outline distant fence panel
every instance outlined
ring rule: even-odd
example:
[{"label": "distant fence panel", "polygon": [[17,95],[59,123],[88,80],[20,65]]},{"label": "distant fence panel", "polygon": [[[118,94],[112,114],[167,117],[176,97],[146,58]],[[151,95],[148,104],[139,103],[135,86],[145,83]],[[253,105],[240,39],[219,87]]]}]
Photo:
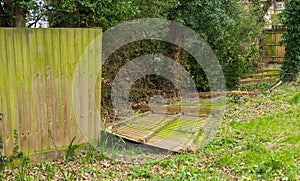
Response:
[{"label": "distant fence panel", "polygon": [[[72,87],[76,66],[79,61],[82,54],[92,40],[101,35],[102,31],[96,28],[92,29],[36,29],[0,28],[0,111],[3,115],[0,124],[0,131],[4,148],[3,153],[7,155],[12,154],[14,145],[18,145],[21,151],[25,153],[33,153],[53,150],[62,148],[68,145],[71,141],[73,137],[77,137],[76,141],[82,143],[86,141],[82,135],[76,121],[72,103]],[[101,47],[93,52],[93,56],[100,55]],[[87,96],[85,104],[96,97]],[[90,115],[85,113],[90,107],[79,109],[84,114]],[[91,113],[89,118],[94,119],[96,113]],[[101,61],[101,57],[97,58]]]},{"label": "distant fence panel", "polygon": [[282,39],[282,34],[284,33],[285,29],[281,26],[273,26],[272,29],[269,29],[264,31],[264,35],[263,54],[264,62],[267,63],[279,63],[279,64],[283,62],[285,51],[285,46],[280,45],[279,43]]}]

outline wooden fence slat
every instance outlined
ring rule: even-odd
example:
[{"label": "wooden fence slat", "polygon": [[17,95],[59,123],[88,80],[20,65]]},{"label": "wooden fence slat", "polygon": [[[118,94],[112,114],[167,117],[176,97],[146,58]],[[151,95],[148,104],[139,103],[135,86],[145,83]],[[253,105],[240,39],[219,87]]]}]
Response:
[{"label": "wooden fence slat", "polygon": [[21,144],[21,149],[25,151],[23,152],[31,152],[34,145],[35,144],[31,141],[33,137],[32,132],[33,111],[32,102],[32,91],[31,87],[32,83],[32,77],[31,73],[30,56],[28,42],[29,42],[28,29],[21,29],[20,34],[21,49],[22,53],[23,69],[24,83],[23,81],[24,87],[24,91],[23,89],[24,95],[24,113],[25,117],[24,121],[26,121],[26,126],[24,125],[25,130],[22,131],[24,131],[26,135],[22,141],[24,141],[23,145],[27,144],[27,151]]},{"label": "wooden fence slat", "polygon": [[[96,75],[94,75],[96,71],[95,70],[96,67],[94,59],[95,55],[95,50],[94,52],[93,48],[89,48],[88,55],[88,90],[87,94],[89,102],[88,103],[88,109],[89,113],[88,117],[89,133],[91,137],[94,137],[95,134],[94,129],[96,126],[94,120],[95,122],[95,111],[94,113],[95,107],[95,92],[92,92],[93,88],[96,86],[92,84],[92,77]],[[90,42],[94,40],[95,36],[93,32],[94,31],[88,31],[88,41]]]},{"label": "wooden fence slat", "polygon": [[24,68],[23,59],[22,55],[21,38],[21,33],[22,33],[20,29],[14,29],[13,33],[14,35],[14,42],[13,44],[15,57],[16,71],[16,89],[17,93],[16,98],[17,96],[18,113],[19,119],[18,126],[15,127],[19,135],[19,144],[22,149],[27,152],[28,150],[28,143],[26,133],[27,123],[25,113],[25,105],[24,107],[25,102],[24,97],[25,99],[24,82],[24,72],[23,74]]},{"label": "wooden fence slat", "polygon": [[61,115],[62,123],[61,125],[62,131],[61,135],[63,136],[63,143],[64,145],[68,145],[70,140],[69,135],[69,123],[68,119],[69,115],[68,106],[69,108],[70,95],[68,90],[69,86],[69,82],[68,69],[72,68],[68,65],[68,58],[69,60],[67,46],[69,43],[67,38],[67,34],[66,29],[60,29],[60,51],[61,57],[60,66],[61,72],[60,77],[61,75],[61,87],[60,85],[61,91]]},{"label": "wooden fence slat", "polygon": [[9,94],[8,98],[9,108],[9,116],[11,120],[10,122],[11,126],[11,137],[13,140],[13,147],[16,146],[20,146],[19,143],[20,143],[19,138],[14,139],[15,135],[14,134],[16,130],[18,135],[19,133],[19,128],[18,130],[19,124],[18,101],[17,100],[17,88],[16,84],[17,80],[17,76],[18,72],[16,70],[15,54],[14,43],[14,33],[13,29],[7,29],[6,32],[6,38],[7,36],[6,43],[6,48],[7,46],[6,53],[6,59],[8,63],[8,90]]},{"label": "wooden fence slat", "polygon": [[32,68],[33,78],[33,83],[32,87],[33,93],[33,106],[34,112],[33,127],[33,131],[32,131],[35,144],[35,150],[36,152],[40,150],[41,150],[42,146],[41,133],[41,122],[42,118],[41,116],[40,101],[41,97],[40,88],[40,84],[42,84],[41,79],[41,72],[39,68],[40,66],[40,62],[38,58],[38,50],[37,46],[38,46],[36,29],[34,29],[31,34],[29,44],[31,45],[30,52],[30,63]]},{"label": "wooden fence slat", "polygon": [[[82,50],[84,46],[83,47],[83,42],[82,37],[84,36],[83,31],[84,30],[80,29],[76,32],[78,33],[76,34],[80,36],[75,36],[75,49],[74,47],[76,57],[78,58],[78,62],[79,61],[81,57],[83,52]],[[80,120],[74,120],[78,128],[76,131],[76,138],[78,142],[84,141],[84,139],[83,135],[81,131],[81,129],[85,129],[81,127],[79,127],[78,122]],[[85,116],[80,114],[82,114],[83,105],[81,101],[81,103],[77,103],[77,101],[75,105],[76,107],[75,114],[78,115],[80,116],[78,117]],[[78,77],[75,78],[75,83],[78,87],[82,87],[83,85],[79,84],[81,83]],[[82,89],[75,88],[76,94],[77,95],[81,95],[82,93]],[[75,99],[77,98],[73,97],[74,100],[72,101],[76,101]],[[78,71],[80,71],[79,70],[75,70]],[[82,76],[84,75],[79,75]],[[80,67],[78,68],[80,69]]]},{"label": "wooden fence slat", "polygon": [[[3,137],[2,139],[3,133],[3,121],[2,123],[3,117],[3,113],[5,108],[4,107],[4,101],[1,94],[0,95],[0,143],[2,147],[3,145]],[[0,72],[0,92],[4,92],[3,84],[5,82],[3,81],[1,76],[2,76]],[[3,59],[1,55],[1,51],[0,54],[0,64],[2,64],[2,59]],[[2,156],[4,153],[3,149],[1,147],[0,152]],[[0,49],[2,48],[1,43],[0,41]],[[0,37],[1,39],[1,35]]]},{"label": "wooden fence slat", "polygon": [[46,150],[49,148],[48,141],[47,133],[48,127],[47,117],[46,92],[47,88],[46,75],[46,69],[47,65],[46,56],[47,51],[46,53],[44,38],[44,31],[36,31],[37,49],[37,68],[39,71],[39,93],[40,97],[39,104],[41,120],[38,120],[40,127],[41,146],[40,150]]},{"label": "wooden fence slat", "polygon": [[30,152],[32,147],[30,140],[31,140],[31,123],[33,120],[32,109],[31,105],[32,99],[31,86],[29,85],[32,85],[31,76],[30,66],[29,55],[28,39],[28,36],[26,36],[28,30],[24,29],[26,30],[21,30],[20,34],[21,36],[21,44],[22,56],[23,66],[24,86],[24,113],[25,117],[24,119],[26,126],[24,131],[26,135],[25,134],[24,140],[21,140],[24,142],[23,145],[27,144],[27,150],[21,146],[21,149],[25,152]]},{"label": "wooden fence slat", "polygon": [[[94,55],[95,63],[94,68],[95,66],[95,73],[97,73],[97,78],[95,87],[95,91],[93,100],[95,100],[94,103],[96,107],[95,108],[95,118],[93,119],[94,121],[94,133],[95,135],[99,135],[102,128],[101,111],[100,107],[101,105],[101,87],[102,77],[101,79],[102,74],[101,63],[102,65],[101,59],[102,61],[102,54],[101,49],[102,41],[101,37],[97,32],[99,31],[95,31],[94,39],[95,39],[93,46],[95,46],[93,48],[95,51]],[[99,69],[100,67],[100,71]]]},{"label": "wooden fence slat", "polygon": [[55,128],[54,126],[55,122],[55,107],[56,105],[54,101],[55,93],[54,95],[55,90],[54,85],[55,87],[55,78],[53,74],[53,58],[52,53],[53,55],[52,47],[53,49],[52,40],[52,32],[50,31],[44,31],[45,51],[46,55],[47,65],[46,71],[46,75],[47,89],[46,87],[47,93],[46,103],[47,105],[47,119],[48,125],[47,136],[48,140],[49,148],[54,148],[56,147],[55,142],[53,137]]},{"label": "wooden fence slat", "polygon": [[62,86],[60,62],[61,61],[60,54],[60,31],[59,31],[55,29],[52,33],[53,51],[53,62],[55,67],[57,67],[55,70],[54,74],[55,78],[55,92],[56,94],[54,98],[56,101],[57,106],[55,111],[56,115],[55,128],[55,134],[54,132],[55,142],[58,147],[64,146],[63,145],[63,138],[58,135],[62,135],[63,128],[62,127],[62,115],[63,115],[61,111],[61,99],[62,95],[60,86],[61,87]]},{"label": "wooden fence slat", "polygon": [[[68,86],[71,89],[67,90],[69,94],[69,101],[70,101],[67,108],[68,114],[68,119],[69,131],[68,139],[69,143],[71,138],[72,140],[76,135],[75,136],[77,125],[76,126],[76,121],[74,118],[73,108],[72,99],[72,90],[73,81],[72,77],[73,78],[75,70],[76,62],[79,61],[75,59],[75,30],[73,29],[66,29],[67,37],[67,39],[68,43],[73,47],[67,49],[68,61],[68,66],[74,68],[72,69],[68,69],[68,75],[70,78]],[[78,56],[77,59],[79,59]]]},{"label": "wooden fence slat", "polygon": [[8,89],[8,68],[6,54],[6,39],[5,35],[6,35],[5,31],[7,30],[3,29],[0,29],[0,60],[1,66],[0,76],[1,100],[1,106],[0,111],[3,115],[2,116],[1,125],[3,129],[2,130],[1,134],[2,138],[2,143],[4,148],[5,149],[1,151],[5,154],[11,154],[12,152],[13,139],[11,135],[12,130],[9,118],[9,102],[8,98],[9,94]]},{"label": "wooden fence slat", "polygon": [[98,35],[98,31],[95,31],[95,37],[96,41],[94,43],[96,53],[95,54],[95,60],[97,60],[97,63],[95,67],[98,67],[98,69],[100,68],[97,73],[97,79],[95,96],[96,112],[97,115],[99,120],[94,120],[99,122],[96,125],[100,126],[94,128],[96,133],[98,133],[100,129],[101,131],[103,124],[102,126],[101,111],[101,95],[102,97],[101,91],[101,87],[102,77],[101,79],[102,73],[102,68],[101,64],[102,56],[101,48],[102,42],[102,37],[99,33]]},{"label": "wooden fence slat", "polygon": [[[85,136],[87,136],[89,133],[89,124],[87,124],[87,123],[89,116],[89,105],[87,101],[82,101],[81,102],[80,110],[81,114],[81,122],[80,126],[81,126]],[[80,92],[81,90],[79,97],[80,95],[81,100],[85,99],[84,98],[88,99],[89,98],[87,93],[89,88],[87,85],[88,85],[88,75],[89,71],[87,63],[85,63],[83,68],[82,66],[83,72],[82,70],[83,74],[81,76],[80,82],[79,87],[80,85]],[[88,36],[82,36],[82,46],[86,47],[88,44]],[[87,33],[87,30],[83,29],[81,33],[85,35],[89,35]],[[89,57],[85,57],[83,58],[87,58]]]}]

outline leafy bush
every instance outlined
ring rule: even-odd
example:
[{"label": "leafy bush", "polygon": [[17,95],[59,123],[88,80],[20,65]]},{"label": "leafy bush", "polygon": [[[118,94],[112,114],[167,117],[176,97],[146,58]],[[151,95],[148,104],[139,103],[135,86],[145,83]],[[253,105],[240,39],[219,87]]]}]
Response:
[{"label": "leafy bush", "polygon": [[281,74],[281,79],[284,81],[292,81],[297,79],[298,74],[300,71],[300,15],[299,17],[300,11],[300,0],[293,0],[291,1],[286,3],[286,7],[284,11],[282,12],[281,16],[283,23],[286,28],[286,32],[283,35],[283,41],[282,43],[286,45],[286,49],[284,60],[280,74]]},{"label": "leafy bush", "polygon": [[[178,5],[170,8],[168,18],[180,22],[196,31],[204,38],[214,51],[222,66],[226,81],[226,85],[228,89],[234,89],[238,85],[239,77],[248,71],[248,69],[252,67],[255,61],[255,57],[257,54],[256,39],[260,28],[252,18],[251,13],[247,11],[238,3],[234,1],[215,1],[206,0],[202,1],[193,1],[186,3],[179,1]],[[194,79],[194,80],[199,91],[209,91],[209,86],[207,80],[203,71],[199,65],[189,57],[185,61],[185,62]]]},{"label": "leafy bush", "polygon": [[128,20],[128,18],[132,17],[139,12],[137,8],[132,5],[131,1],[122,1],[114,2],[110,0],[95,1],[91,0],[58,0],[60,1],[54,0],[56,1],[47,1],[45,8],[47,18],[51,27],[100,27],[105,30],[119,22]]}]

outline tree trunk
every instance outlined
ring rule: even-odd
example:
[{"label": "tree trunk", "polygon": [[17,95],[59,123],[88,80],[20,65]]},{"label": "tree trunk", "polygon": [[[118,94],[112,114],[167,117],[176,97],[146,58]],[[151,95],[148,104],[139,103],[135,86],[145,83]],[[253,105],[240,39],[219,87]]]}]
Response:
[{"label": "tree trunk", "polygon": [[13,3],[15,1],[13,1],[8,0],[3,2],[3,6],[1,3],[0,8],[0,26],[3,27],[25,27],[26,23],[26,10],[20,9],[20,7],[14,6]]},{"label": "tree trunk", "polygon": [[0,4],[0,27],[8,27],[9,25],[7,21],[7,15],[6,15],[3,7],[1,3]]}]

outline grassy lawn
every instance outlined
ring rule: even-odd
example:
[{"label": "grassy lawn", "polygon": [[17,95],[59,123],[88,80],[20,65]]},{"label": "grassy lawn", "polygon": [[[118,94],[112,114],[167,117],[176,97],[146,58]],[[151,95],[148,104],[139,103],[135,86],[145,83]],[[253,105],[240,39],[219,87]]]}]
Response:
[{"label": "grassy lawn", "polygon": [[31,163],[25,159],[22,159],[20,164],[14,168],[7,167],[1,172],[3,180],[72,180],[76,179],[81,180],[147,180],[300,180],[300,103],[296,103],[294,96],[299,93],[300,84],[285,84],[278,88],[271,93],[263,91],[261,95],[255,98],[245,97],[233,98],[229,98],[228,102],[233,101],[234,105],[226,111],[222,124],[215,137],[205,148],[198,150],[196,154],[192,154],[184,153],[171,155],[164,159],[157,162],[149,163],[145,163],[141,165],[127,165],[108,159],[98,151],[91,149],[74,154],[70,161],[60,160],[51,162]]}]

